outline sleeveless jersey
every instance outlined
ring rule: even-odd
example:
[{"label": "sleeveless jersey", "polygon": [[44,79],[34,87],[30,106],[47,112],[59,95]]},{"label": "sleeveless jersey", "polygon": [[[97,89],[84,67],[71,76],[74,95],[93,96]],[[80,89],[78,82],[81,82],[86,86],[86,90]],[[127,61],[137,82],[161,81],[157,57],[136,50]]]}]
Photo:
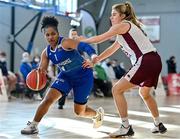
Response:
[{"label": "sleeveless jersey", "polygon": [[57,65],[60,70],[60,72],[68,75],[68,74],[72,75],[72,73],[76,74],[76,70],[77,71],[83,70],[82,65],[83,60],[84,60],[82,56],[80,54],[76,49],[70,50],[64,50],[61,45],[61,43],[63,39],[63,37],[59,37],[58,44],[58,45],[55,50],[52,50],[50,45],[48,45],[46,51],[47,57],[51,60],[53,64]]},{"label": "sleeveless jersey", "polygon": [[134,24],[129,21],[124,20],[126,21],[124,22],[128,22],[130,24],[130,28],[128,32],[124,34],[117,35],[116,40],[121,46],[122,51],[130,58],[132,64],[134,65],[138,58],[147,53],[154,51],[156,51],[156,49],[152,44],[150,41],[138,27]]}]

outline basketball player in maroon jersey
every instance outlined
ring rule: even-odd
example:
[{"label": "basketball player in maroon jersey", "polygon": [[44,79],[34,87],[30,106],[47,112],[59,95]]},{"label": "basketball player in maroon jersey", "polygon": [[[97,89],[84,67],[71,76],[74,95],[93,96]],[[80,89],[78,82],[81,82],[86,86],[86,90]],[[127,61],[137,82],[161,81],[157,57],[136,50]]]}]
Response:
[{"label": "basketball player in maroon jersey", "polygon": [[[115,36],[116,36],[116,41],[102,53],[100,55],[93,59],[93,62],[96,63],[105,59],[110,56],[114,53],[120,48],[122,49],[125,54],[129,57],[133,65],[129,71],[113,86],[112,91],[113,95],[119,114],[121,118],[122,122],[119,129],[115,132],[110,134],[111,137],[130,136],[135,135],[131,125],[129,124],[127,108],[127,103],[124,94],[125,91],[138,85],[139,87],[139,93],[146,105],[150,111],[153,117],[155,127],[152,129],[152,133],[165,133],[167,130],[160,120],[159,115],[158,108],[155,100],[150,94],[152,87],[156,88],[158,82],[158,78],[162,68],[161,58],[158,54],[156,49],[149,40],[144,32],[141,28],[140,23],[137,19],[133,8],[130,2],[126,2],[124,3],[116,4],[112,6],[112,11],[110,19],[113,26],[106,32],[100,35],[92,37],[87,39],[83,39],[79,37],[79,40],[89,43],[98,43],[103,42]],[[83,65],[88,67],[88,63]]]}]

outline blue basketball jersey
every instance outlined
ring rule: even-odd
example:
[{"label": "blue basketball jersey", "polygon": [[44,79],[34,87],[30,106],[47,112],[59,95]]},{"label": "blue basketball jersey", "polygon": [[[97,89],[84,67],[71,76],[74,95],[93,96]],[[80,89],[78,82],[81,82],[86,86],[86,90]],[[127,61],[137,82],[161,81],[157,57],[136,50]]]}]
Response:
[{"label": "blue basketball jersey", "polygon": [[84,68],[82,67],[82,63],[84,59],[76,49],[75,49],[68,51],[63,49],[61,43],[63,39],[63,37],[59,37],[58,45],[56,49],[54,50],[52,50],[50,45],[48,46],[47,47],[47,52],[46,50],[47,56],[50,60],[51,60],[53,64],[57,65],[59,67],[60,71],[59,75],[58,75],[56,80],[52,83],[51,88],[57,89],[60,92],[65,95],[69,95],[68,94],[71,89],[73,89],[74,95],[74,102],[79,104],[83,104],[87,103],[88,98],[91,92],[91,90],[93,86],[93,73],[91,68]]},{"label": "blue basketball jersey", "polygon": [[75,72],[81,70],[82,70],[82,63],[84,59],[76,49],[71,50],[67,50],[69,51],[63,49],[61,45],[61,43],[63,39],[63,37],[59,37],[58,44],[57,48],[54,50],[52,50],[50,44],[47,48],[47,54],[48,58],[52,61],[52,63],[58,66],[60,70],[60,72],[63,72],[64,74],[69,73]]}]

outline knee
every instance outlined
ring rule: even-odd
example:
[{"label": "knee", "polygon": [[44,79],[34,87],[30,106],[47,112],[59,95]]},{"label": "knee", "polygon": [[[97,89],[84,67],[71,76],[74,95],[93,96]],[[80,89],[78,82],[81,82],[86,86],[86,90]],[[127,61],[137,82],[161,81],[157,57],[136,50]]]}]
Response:
[{"label": "knee", "polygon": [[147,100],[152,96],[148,93],[145,93],[139,92],[140,95],[143,100]]},{"label": "knee", "polygon": [[118,86],[116,83],[112,88],[112,92],[113,96],[120,95],[123,93],[123,90],[119,87]]},{"label": "knee", "polygon": [[55,101],[51,98],[46,98],[44,99],[42,104],[43,104],[47,106],[48,105],[50,105]]}]

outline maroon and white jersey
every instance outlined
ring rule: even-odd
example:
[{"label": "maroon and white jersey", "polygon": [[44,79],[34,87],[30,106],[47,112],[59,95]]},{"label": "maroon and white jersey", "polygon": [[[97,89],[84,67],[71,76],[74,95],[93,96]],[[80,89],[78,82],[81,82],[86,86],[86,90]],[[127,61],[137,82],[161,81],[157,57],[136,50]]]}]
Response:
[{"label": "maroon and white jersey", "polygon": [[134,65],[138,58],[145,54],[153,51],[156,52],[156,48],[153,46],[148,37],[146,37],[142,31],[134,24],[129,21],[124,20],[126,21],[123,22],[128,22],[130,24],[130,28],[127,33],[123,34],[117,35],[116,40],[121,46],[122,51],[130,58],[132,64]]}]

